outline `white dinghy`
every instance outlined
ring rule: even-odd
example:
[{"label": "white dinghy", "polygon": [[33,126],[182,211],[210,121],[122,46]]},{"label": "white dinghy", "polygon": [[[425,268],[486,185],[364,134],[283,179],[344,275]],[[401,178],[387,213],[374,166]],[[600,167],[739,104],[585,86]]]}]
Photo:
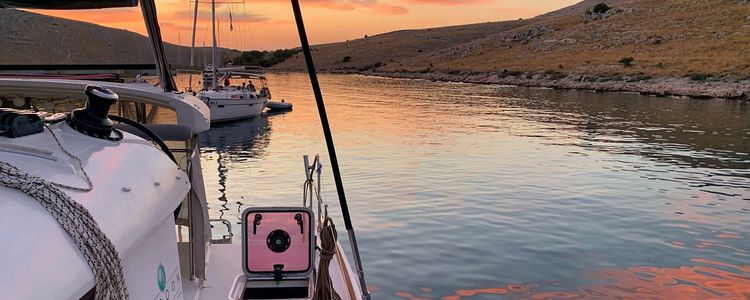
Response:
[{"label": "white dinghy", "polygon": [[[356,243],[327,122],[323,123],[354,264],[350,264],[340,244],[323,200],[314,188],[320,175],[321,163],[317,156],[311,163],[305,158],[305,198],[299,207],[271,208],[251,207],[242,214],[242,244],[228,244],[212,240],[197,135],[210,127],[210,110],[199,98],[186,93],[178,92],[167,63],[158,25],[154,0],[139,0],[154,53],[159,87],[144,83],[117,83],[56,79],[26,79],[0,78],[0,97],[27,97],[36,108],[45,102],[86,100],[85,106],[68,113],[45,114],[36,111],[0,109],[0,200],[0,240],[0,299],[333,299],[335,293],[343,299],[369,299]],[[0,0],[0,7],[45,8],[93,8],[137,6],[136,0],[74,1]],[[302,37],[304,32],[297,1],[292,1]],[[309,58],[309,47],[303,37],[303,46]],[[172,124],[152,124],[158,119]],[[325,117],[321,98],[318,104]],[[313,89],[319,90],[314,79]]]},{"label": "white dinghy", "polygon": [[283,111],[292,110],[293,108],[293,104],[282,99],[281,101],[268,101],[267,105],[266,106],[269,110],[276,111]]}]

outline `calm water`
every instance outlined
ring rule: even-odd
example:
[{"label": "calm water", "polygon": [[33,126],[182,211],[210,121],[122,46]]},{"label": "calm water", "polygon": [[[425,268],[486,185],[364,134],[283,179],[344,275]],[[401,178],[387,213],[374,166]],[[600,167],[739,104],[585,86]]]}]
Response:
[{"label": "calm water", "polygon": [[[666,298],[750,298],[750,109],[747,102],[658,98],[630,94],[569,91],[387,79],[347,75],[321,75],[321,83],[327,103],[367,278],[375,299],[475,299]],[[231,220],[238,234],[238,213],[248,206],[301,205],[304,154],[325,154],[325,146],[306,74],[270,75],[273,96],[294,102],[295,111],[218,126],[202,136],[205,180],[210,201],[211,216]],[[340,216],[330,168],[324,168],[324,193],[333,206],[331,213]],[[215,227],[215,235],[222,235],[227,228]],[[343,237],[343,220],[337,219]]]}]

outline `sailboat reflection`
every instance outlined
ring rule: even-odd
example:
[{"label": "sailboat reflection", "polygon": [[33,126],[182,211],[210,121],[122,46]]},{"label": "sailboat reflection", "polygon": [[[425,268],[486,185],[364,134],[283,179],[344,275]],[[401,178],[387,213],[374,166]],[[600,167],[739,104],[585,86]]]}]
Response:
[{"label": "sailboat reflection", "polygon": [[[217,190],[220,194],[216,198],[219,203],[209,203],[210,208],[218,208],[218,216],[212,215],[211,223],[214,243],[231,243],[234,235],[232,229],[232,221],[239,224],[239,214],[225,213],[231,210],[230,206],[237,205],[239,210],[245,204],[243,196],[231,204],[227,195],[227,185],[231,178],[231,172],[235,169],[233,165],[245,162],[250,159],[262,157],[269,142],[270,127],[266,115],[255,118],[212,126],[210,130],[200,135],[201,148],[204,155],[215,158],[218,182]],[[230,221],[228,218],[238,218]]]}]

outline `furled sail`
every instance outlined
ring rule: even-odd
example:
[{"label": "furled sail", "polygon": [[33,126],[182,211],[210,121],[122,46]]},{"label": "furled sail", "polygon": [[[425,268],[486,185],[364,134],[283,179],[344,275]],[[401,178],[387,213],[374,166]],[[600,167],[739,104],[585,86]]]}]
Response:
[{"label": "furled sail", "polygon": [[19,8],[42,9],[95,9],[119,7],[134,7],[138,5],[138,0],[76,0],[72,1],[58,0],[0,0],[0,8]]}]

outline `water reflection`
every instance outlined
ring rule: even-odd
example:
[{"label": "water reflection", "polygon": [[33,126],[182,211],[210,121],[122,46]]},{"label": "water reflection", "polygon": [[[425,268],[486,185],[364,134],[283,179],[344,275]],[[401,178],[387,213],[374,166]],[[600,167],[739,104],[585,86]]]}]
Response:
[{"label": "water reflection", "polygon": [[[727,170],[741,170],[750,168],[750,155],[747,150],[750,145],[750,120],[746,117],[750,106],[747,102],[735,101],[704,101],[689,99],[651,99],[647,97],[629,97],[616,94],[606,94],[583,91],[528,90],[528,98],[511,101],[511,104],[530,110],[521,111],[513,116],[549,125],[538,129],[535,133],[537,137],[550,140],[550,145],[559,142],[560,131],[575,131],[568,136],[576,139],[559,145],[572,145],[615,154],[644,156],[660,162],[688,168],[707,168]],[[748,177],[749,172],[739,172],[726,175]]]},{"label": "water reflection", "polygon": [[[211,209],[211,218],[219,220],[229,220],[223,225],[228,227],[233,222],[239,222],[237,216],[241,215],[241,210],[244,203],[244,195],[234,199],[234,196],[228,196],[227,188],[229,181],[236,178],[231,178],[232,170],[237,169],[236,165],[242,165],[250,159],[262,157],[269,142],[269,124],[266,116],[220,124],[214,124],[209,131],[202,133],[199,137],[202,150],[202,160],[204,171],[210,167],[216,171],[216,176],[206,177],[207,181],[211,178],[217,178],[216,182],[205,182],[209,188],[218,191],[218,197],[213,201],[209,201],[209,209]],[[214,233],[219,233],[225,236],[231,229],[218,229],[214,227]],[[230,215],[224,216],[229,211],[235,206],[237,211]],[[252,186],[247,186],[243,189],[252,189]],[[209,191],[210,195],[214,194]]]},{"label": "water reflection", "polygon": [[[586,275],[595,281],[604,283],[597,285],[588,285],[574,291],[565,290],[560,283],[552,282],[544,284],[512,284],[501,287],[473,289],[460,289],[449,295],[436,295],[431,289],[425,288],[416,293],[406,292],[396,292],[394,296],[412,300],[434,299],[455,300],[480,297],[487,298],[548,300],[555,299],[741,299],[746,299],[750,293],[750,265],[734,265],[703,259],[694,259],[690,261],[695,265],[676,268],[642,267],[632,267],[624,269],[607,269]],[[542,291],[551,287],[557,289],[549,291]]]},{"label": "water reflection", "polygon": [[[677,299],[708,299],[712,298],[731,299],[746,299],[750,292],[750,265],[733,265],[705,259],[694,259],[690,261],[700,265],[686,266],[675,268],[647,267],[632,267],[625,269],[610,269],[601,271],[592,275],[595,279],[607,282],[607,284],[587,287],[569,294],[578,296],[583,299],[594,299],[605,295],[611,298],[621,298],[625,297],[638,298]],[[533,299],[550,299],[550,297],[536,297]]]},{"label": "water reflection", "polygon": [[[691,294],[673,294],[692,286],[712,287],[714,275],[722,276],[718,286],[747,285],[750,241],[750,111],[747,105],[736,101],[657,98],[631,94],[531,89],[505,86],[444,83],[323,74],[321,78],[353,217],[366,270],[376,298],[477,299],[549,297],[647,298],[638,291],[654,291],[656,298]],[[270,74],[275,93],[295,103],[294,112],[268,117],[268,130],[240,149],[248,156],[221,154],[225,175],[219,176],[214,145],[206,149],[214,162],[204,168],[206,182],[216,182],[214,197],[226,200],[210,202],[213,210],[225,205],[224,217],[237,218],[238,199],[245,205],[299,205],[303,178],[300,159],[303,154],[326,153],[318,118],[305,74]],[[333,206],[337,201],[329,169],[324,166],[323,194]],[[714,289],[705,293],[732,299],[738,288]],[[678,283],[671,286],[661,274],[671,274]],[[219,193],[219,180],[226,189]]]}]

